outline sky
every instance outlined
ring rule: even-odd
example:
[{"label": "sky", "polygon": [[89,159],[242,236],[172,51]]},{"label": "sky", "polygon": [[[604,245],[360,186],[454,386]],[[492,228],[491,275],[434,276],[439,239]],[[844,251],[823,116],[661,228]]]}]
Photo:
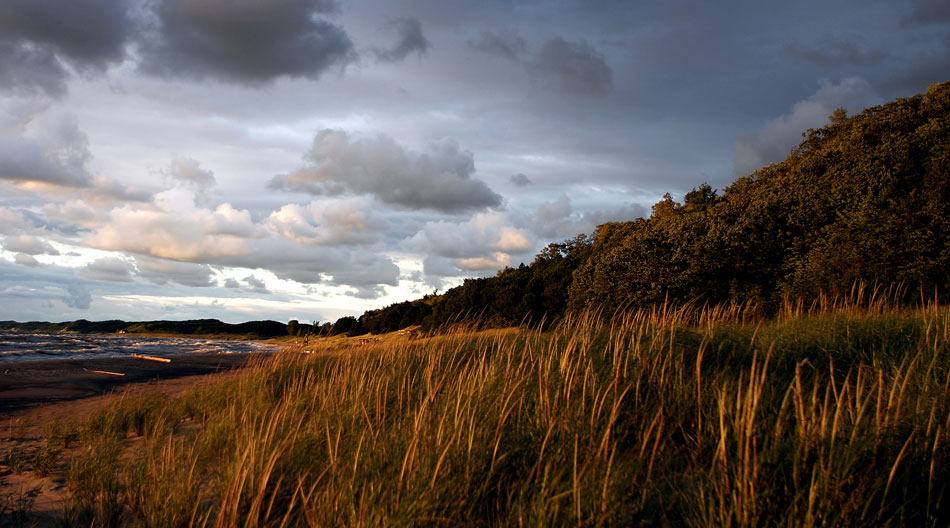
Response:
[{"label": "sky", "polygon": [[328,321],[453,287],[467,277],[489,276],[505,267],[528,263],[547,244],[591,232],[601,223],[642,218],[667,191],[676,199],[705,182],[720,190],[738,177],[785,158],[806,129],[823,126],[837,107],[854,114],[867,107],[921,92],[950,73],[950,4],[944,0],[819,2],[564,0],[558,1],[340,0],[0,0],[0,318],[23,321],[192,319]]}]

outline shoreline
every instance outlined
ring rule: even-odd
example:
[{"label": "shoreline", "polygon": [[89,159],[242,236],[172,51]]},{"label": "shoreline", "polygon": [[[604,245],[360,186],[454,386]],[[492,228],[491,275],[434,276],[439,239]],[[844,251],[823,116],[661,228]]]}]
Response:
[{"label": "shoreline", "polygon": [[[19,411],[42,405],[105,395],[137,384],[230,371],[248,366],[273,355],[273,351],[228,354],[210,353],[179,354],[167,356],[171,361],[166,363],[130,357],[118,357],[77,359],[61,359],[0,363],[0,417]],[[122,374],[118,376],[103,372]]]},{"label": "shoreline", "polygon": [[[47,476],[38,476],[30,462],[47,440],[50,425],[56,423],[76,425],[92,413],[129,395],[155,393],[171,397],[188,390],[223,382],[244,369],[260,364],[273,355],[274,351],[238,354],[184,354],[171,356],[171,363],[157,362],[132,357],[81,359],[64,359],[18,362],[0,366],[0,488],[0,504],[8,509],[0,512],[0,525],[5,526],[18,518],[32,527],[61,526],[64,508],[70,495],[66,482],[69,461],[79,448],[77,444],[63,449],[55,468]],[[6,466],[9,455],[15,451],[25,455],[25,468],[18,470]],[[96,373],[92,369],[125,374],[121,376]]]},{"label": "shoreline", "polygon": [[89,332],[74,330],[24,330],[23,329],[0,329],[0,334],[5,333],[47,335],[79,335],[83,336],[92,335],[115,337],[141,337],[174,338],[201,340],[238,341],[246,342],[248,341],[265,342],[291,336],[264,337],[248,334],[194,334],[167,332],[99,332],[95,331]]}]

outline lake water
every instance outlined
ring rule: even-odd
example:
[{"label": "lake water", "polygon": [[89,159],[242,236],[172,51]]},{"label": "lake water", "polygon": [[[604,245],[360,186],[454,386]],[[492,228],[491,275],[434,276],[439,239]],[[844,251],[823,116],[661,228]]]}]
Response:
[{"label": "lake water", "polygon": [[194,353],[220,353],[224,354],[245,353],[265,350],[269,347],[248,341],[234,341],[180,338],[150,337],[118,335],[56,333],[25,333],[0,331],[0,363],[43,360],[127,357],[134,353],[161,356]]}]

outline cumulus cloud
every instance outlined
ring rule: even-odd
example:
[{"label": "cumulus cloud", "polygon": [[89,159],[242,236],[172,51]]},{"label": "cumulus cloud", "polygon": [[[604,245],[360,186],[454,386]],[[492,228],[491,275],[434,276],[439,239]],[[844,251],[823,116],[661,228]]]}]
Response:
[{"label": "cumulus cloud", "polygon": [[0,234],[11,235],[19,234],[24,230],[32,228],[35,225],[26,216],[22,210],[15,209],[8,207],[0,207]]},{"label": "cumulus cloud", "polygon": [[[57,231],[68,231],[68,235],[76,235],[80,229],[87,229],[96,227],[108,218],[107,211],[92,206],[84,200],[76,199],[70,199],[62,202],[50,202],[43,205],[42,210],[47,224],[62,223],[70,227],[66,229],[59,227]],[[4,215],[0,211],[0,219]]]},{"label": "cumulus cloud", "polygon": [[78,271],[77,274],[84,278],[97,281],[116,282],[129,283],[134,281],[133,274],[135,270],[134,266],[126,260],[115,257],[104,257],[96,260]]},{"label": "cumulus cloud", "polygon": [[838,108],[845,108],[851,115],[869,106],[880,104],[881,100],[867,81],[861,78],[854,77],[846,79],[837,84],[824,81],[816,93],[794,105],[789,113],[778,117],[770,121],[756,134],[739,136],[734,142],[734,175],[739,176],[748,174],[766,165],[783,160],[789,155],[791,150],[801,142],[803,132],[810,128],[817,128],[826,124],[830,115]]},{"label": "cumulus cloud", "polygon": [[386,62],[398,62],[413,54],[420,56],[425,55],[430,44],[423,34],[421,23],[416,18],[397,18],[392,20],[390,24],[397,34],[397,40],[390,48],[373,50],[379,60]]},{"label": "cumulus cloud", "polygon": [[530,186],[533,182],[525,174],[521,173],[517,173],[509,177],[509,182],[514,185],[520,187]]},{"label": "cumulus cloud", "polygon": [[17,253],[14,257],[14,262],[17,264],[29,267],[37,267],[41,266],[41,263],[31,255],[23,253]]},{"label": "cumulus cloud", "polygon": [[514,255],[526,255],[533,247],[533,242],[525,230],[513,226],[509,217],[505,213],[493,212],[476,214],[470,220],[456,223],[443,221],[429,222],[413,236],[403,241],[402,246],[406,249],[450,260],[455,269],[451,271],[437,260],[433,260],[428,265],[431,272],[446,276],[457,275],[459,270],[468,271],[482,271],[496,269],[512,264]]},{"label": "cumulus cloud", "polygon": [[82,198],[84,202],[92,204],[105,205],[110,205],[119,202],[145,202],[150,201],[153,197],[153,193],[148,190],[132,186],[128,186],[106,177],[97,175],[93,177],[90,184],[82,193]]},{"label": "cumulus cloud", "polygon": [[87,288],[80,284],[70,284],[67,289],[67,295],[61,299],[66,305],[73,308],[85,310],[90,308],[92,300],[91,294]]},{"label": "cumulus cloud", "polygon": [[209,265],[174,261],[165,259],[153,258],[139,255],[135,259],[135,264],[141,277],[155,284],[163,285],[171,282],[186,286],[199,287],[205,287],[213,285],[214,273]]},{"label": "cumulus cloud", "polygon": [[210,191],[216,184],[216,180],[212,171],[201,168],[200,163],[196,160],[188,158],[177,158],[172,161],[168,170],[165,176],[174,184],[180,184],[194,191],[194,200],[195,204],[210,203]]},{"label": "cumulus cloud", "polygon": [[519,61],[524,57],[527,52],[527,44],[520,34],[511,30],[499,30],[497,31],[483,31],[477,39],[468,42],[469,46],[478,51],[512,61]]},{"label": "cumulus cloud", "polygon": [[271,293],[267,288],[265,283],[263,280],[259,279],[253,275],[244,278],[244,283],[248,286],[248,290],[256,293],[267,294]]},{"label": "cumulus cloud", "polygon": [[556,87],[565,92],[573,94],[601,96],[611,92],[613,81],[613,70],[606,62],[603,56],[585,41],[571,42],[560,37],[556,37],[545,42],[532,63],[533,69],[542,78],[554,83]]},{"label": "cumulus cloud", "polygon": [[335,3],[327,0],[277,0],[265,2],[254,0],[159,0],[151,4],[158,28],[145,38],[140,47],[142,57],[141,68],[148,72],[165,76],[213,77],[253,84],[267,83],[281,76],[316,79],[329,69],[341,69],[357,58],[352,43],[344,29],[320,17],[335,10]]},{"label": "cumulus cloud", "polygon": [[196,160],[188,158],[177,158],[171,162],[168,176],[174,181],[180,182],[199,189],[209,189],[215,185],[216,181],[212,171],[200,168],[200,163]]},{"label": "cumulus cloud", "polygon": [[106,221],[85,238],[84,243],[91,247],[108,250],[125,251],[173,260],[190,261],[210,257],[239,255],[247,252],[245,239],[257,236],[264,236],[263,229],[254,223],[248,211],[235,209],[228,204],[223,204],[214,209],[179,209],[180,201],[173,198],[174,192],[167,191],[158,195],[156,204],[145,206],[134,206],[124,205],[111,210]]},{"label": "cumulus cloud", "polygon": [[361,198],[346,199],[325,207],[289,206],[260,221],[255,221],[247,210],[238,210],[226,202],[212,209],[196,206],[187,198],[187,192],[181,189],[171,189],[156,195],[154,202],[143,206],[124,206],[113,208],[83,240],[84,245],[99,249],[134,253],[140,276],[154,283],[174,282],[188,286],[209,286],[214,278],[213,266],[268,270],[279,278],[310,284],[320,283],[354,287],[362,295],[377,295],[383,292],[382,285],[398,284],[399,269],[389,258],[373,252],[344,246],[368,241],[377,234],[360,234],[360,222],[365,221],[367,229],[374,228],[373,218],[356,210]]},{"label": "cumulus cloud", "polygon": [[0,180],[6,180],[24,190],[73,199],[79,198],[86,203],[104,205],[117,202],[146,201],[152,197],[150,192],[122,184],[101,175],[92,175],[87,166],[92,157],[87,136],[79,127],[75,117],[35,100],[14,102],[0,100],[0,104],[6,103],[5,107],[0,108]]},{"label": "cumulus cloud", "polygon": [[287,204],[269,215],[266,221],[271,230],[283,238],[300,244],[312,246],[366,245],[380,241],[386,223],[373,215],[371,200],[361,197],[348,198],[314,201],[307,205]]},{"label": "cumulus cloud", "polygon": [[385,289],[382,285],[397,286],[399,276],[399,268],[390,260],[369,252],[354,252],[349,254],[348,264],[331,273],[330,284],[348,286],[355,297],[366,299],[377,298],[385,294]]},{"label": "cumulus cloud", "polygon": [[800,59],[819,66],[868,65],[878,64],[887,58],[887,54],[881,50],[866,49],[862,38],[853,36],[840,38],[830,33],[826,33],[814,46],[807,46],[797,41],[787,44],[784,49],[784,53],[791,57]]},{"label": "cumulus cloud", "polygon": [[387,136],[381,135],[371,138],[351,138],[345,131],[324,129],[317,133],[310,150],[304,157],[312,164],[287,174],[274,177],[270,182],[270,188],[321,195],[341,194],[348,191],[358,194],[370,194],[387,204],[410,209],[429,209],[450,213],[456,213],[500,206],[503,200],[482,181],[471,177],[475,171],[473,155],[461,149],[456,141],[447,139],[431,144],[425,152],[417,153],[403,147]]},{"label": "cumulus cloud", "polygon": [[29,91],[40,91],[55,95],[65,93],[65,80],[69,75],[64,63],[79,71],[100,71],[124,58],[126,42],[132,27],[127,2],[112,0],[74,0],[67,2],[48,0],[5,0],[0,6],[0,86]]},{"label": "cumulus cloud", "polygon": [[2,245],[4,250],[31,255],[35,255],[46,254],[55,256],[61,254],[50,243],[35,236],[23,233],[13,236],[7,236],[3,238]]},{"label": "cumulus cloud", "polygon": [[87,137],[79,128],[74,118],[70,116],[44,112],[32,105],[25,105],[9,109],[10,113],[0,123],[0,180],[12,181],[22,185],[39,184],[48,184],[71,187],[88,187],[93,178],[86,168],[86,163],[90,156]]}]

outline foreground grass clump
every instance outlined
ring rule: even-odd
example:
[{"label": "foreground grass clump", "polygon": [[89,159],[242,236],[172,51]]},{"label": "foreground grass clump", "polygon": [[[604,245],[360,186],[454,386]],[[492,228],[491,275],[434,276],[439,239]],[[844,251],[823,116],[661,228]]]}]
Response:
[{"label": "foreground grass clump", "polygon": [[749,321],[741,308],[659,308],[628,313],[613,319],[581,314],[544,333],[521,330],[457,333],[420,340],[373,344],[357,349],[283,358],[220,385],[168,399],[132,398],[89,419],[82,431],[83,454],[73,460],[67,521],[78,525],[207,526],[552,525],[817,526],[946,526],[950,521],[946,490],[950,479],[950,347],[950,312],[932,306],[918,311],[837,307],[810,313],[790,311],[770,321]]}]

